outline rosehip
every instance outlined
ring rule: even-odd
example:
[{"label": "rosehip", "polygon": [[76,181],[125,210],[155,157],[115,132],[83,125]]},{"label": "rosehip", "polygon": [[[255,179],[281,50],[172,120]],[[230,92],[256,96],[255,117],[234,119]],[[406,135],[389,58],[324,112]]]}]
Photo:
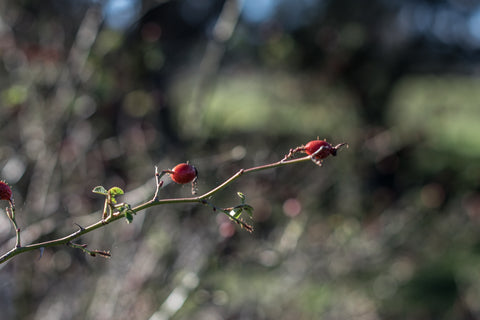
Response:
[{"label": "rosehip", "polygon": [[2,181],[0,181],[0,200],[6,200],[11,202],[12,200],[12,191],[8,184],[6,182]]},{"label": "rosehip", "polygon": [[171,170],[168,171],[173,181],[179,184],[184,184],[188,183],[193,182],[196,180],[198,173],[195,167],[187,163],[180,163]]},{"label": "rosehip", "polygon": [[321,160],[324,159],[330,155],[336,156],[337,150],[343,146],[347,144],[345,143],[338,144],[334,147],[330,144],[324,140],[313,140],[309,142],[304,146],[300,146],[294,149],[290,149],[289,153],[286,155],[282,161],[284,161],[292,157],[299,152],[306,153],[311,156],[313,156],[312,159],[316,164],[321,165]]},{"label": "rosehip", "polygon": [[[307,143],[304,148],[305,152],[309,155],[315,154],[314,158],[319,159],[323,159],[329,156],[329,155],[336,156],[336,154],[338,147],[334,147],[330,144],[324,140],[314,140]],[[322,150],[318,149],[322,148]]]}]

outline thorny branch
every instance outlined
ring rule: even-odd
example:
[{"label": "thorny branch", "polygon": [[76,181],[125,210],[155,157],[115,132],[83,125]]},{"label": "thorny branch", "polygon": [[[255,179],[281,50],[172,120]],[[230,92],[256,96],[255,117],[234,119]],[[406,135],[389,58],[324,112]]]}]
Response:
[{"label": "thorny branch", "polygon": [[[198,203],[210,206],[215,211],[219,211],[225,213],[235,222],[248,231],[252,231],[251,227],[240,219],[230,215],[229,212],[230,208],[218,208],[207,200],[216,193],[222,190],[243,175],[263,170],[309,161],[318,162],[313,158],[315,154],[295,159],[286,159],[273,163],[240,170],[222,183],[209,191],[199,196],[182,198],[162,199],[158,199],[158,193],[163,183],[160,179],[163,174],[158,172],[158,168],[155,168],[155,174],[156,188],[154,196],[151,200],[130,209],[130,214],[135,214],[148,208],[160,205],[182,203]],[[93,256],[99,255],[105,257],[109,257],[110,253],[105,251],[93,250],[88,250],[84,244],[76,244],[71,242],[83,235],[105,226],[110,223],[125,217],[122,208],[129,205],[120,204],[114,207],[118,209],[106,218],[85,227],[79,226],[78,230],[64,237],[48,241],[21,246],[19,240],[15,247],[1,256],[0,257],[0,264],[4,263],[19,254],[26,252],[55,246],[64,245],[79,249]]]}]

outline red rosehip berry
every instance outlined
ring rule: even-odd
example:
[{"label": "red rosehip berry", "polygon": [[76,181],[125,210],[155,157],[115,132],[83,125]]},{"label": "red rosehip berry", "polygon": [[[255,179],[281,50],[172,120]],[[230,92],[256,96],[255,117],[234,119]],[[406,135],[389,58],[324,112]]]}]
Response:
[{"label": "red rosehip berry", "polygon": [[12,200],[12,191],[8,184],[6,182],[2,181],[0,181],[0,200],[6,200],[11,202]]},{"label": "red rosehip berry", "polygon": [[[329,155],[336,156],[336,153],[337,149],[330,144],[324,140],[314,140],[307,143],[304,148],[305,152],[309,155],[315,154],[314,158],[319,159],[323,159],[329,156]],[[318,149],[323,148],[320,150]]]},{"label": "red rosehip berry", "polygon": [[343,143],[333,146],[324,140],[312,140],[306,144],[290,150],[288,154],[284,158],[282,161],[286,161],[288,159],[292,157],[297,153],[305,153],[313,157],[311,158],[316,164],[321,165],[321,161],[329,156],[329,155],[336,156],[338,149],[345,145],[349,146],[345,143]]},{"label": "red rosehip berry", "polygon": [[171,179],[175,182],[179,184],[184,184],[188,183],[193,182],[196,180],[198,173],[195,167],[187,163],[180,163],[171,170],[167,172],[170,173]]}]

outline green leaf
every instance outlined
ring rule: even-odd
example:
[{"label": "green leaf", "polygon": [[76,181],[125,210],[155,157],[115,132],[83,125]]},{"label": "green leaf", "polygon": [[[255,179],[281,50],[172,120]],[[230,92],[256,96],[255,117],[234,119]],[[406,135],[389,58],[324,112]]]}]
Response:
[{"label": "green leaf", "polygon": [[246,198],[244,194],[241,192],[237,192],[237,194],[240,198],[242,202],[242,204],[244,203]]},{"label": "green leaf", "polygon": [[128,224],[132,223],[133,219],[133,215],[132,212],[134,211],[130,210],[126,209],[128,210],[125,210],[125,217],[127,221]]},{"label": "green leaf", "polygon": [[108,192],[111,196],[121,195],[125,193],[124,192],[121,188],[117,187],[113,187],[109,189]]},{"label": "green leaf", "polygon": [[229,213],[229,215],[235,219],[237,219],[241,216],[242,210],[242,208],[240,207],[236,207],[232,209]]},{"label": "green leaf", "polygon": [[253,216],[253,210],[254,210],[252,206],[246,204],[243,206],[243,210],[247,212],[250,218],[254,217]]},{"label": "green leaf", "polygon": [[131,223],[133,220],[133,215],[136,213],[130,208],[132,207],[128,204],[123,204],[122,206],[118,207],[119,211],[122,216],[122,213],[125,217],[127,221],[127,223]]},{"label": "green leaf", "polygon": [[97,186],[91,191],[94,193],[105,195],[107,195],[107,190],[102,186]]},{"label": "green leaf", "polygon": [[124,192],[121,188],[117,187],[113,187],[108,190],[108,193],[110,197],[110,201],[112,204],[116,204],[117,202],[115,198],[117,195],[121,195],[125,193]]}]

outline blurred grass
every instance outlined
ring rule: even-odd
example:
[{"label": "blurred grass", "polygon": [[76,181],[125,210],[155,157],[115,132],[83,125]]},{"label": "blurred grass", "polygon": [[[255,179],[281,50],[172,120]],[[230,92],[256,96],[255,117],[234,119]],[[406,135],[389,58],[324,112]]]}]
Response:
[{"label": "blurred grass", "polygon": [[415,136],[420,136],[427,145],[435,150],[473,157],[480,157],[480,127],[478,123],[480,116],[480,110],[478,102],[480,98],[480,80],[476,77],[453,75],[437,76],[429,75],[427,76],[411,76],[404,79],[397,85],[392,95],[389,110],[389,124],[405,139],[415,139]]},{"label": "blurred grass", "polygon": [[[303,135],[313,138],[317,135],[333,134],[340,137],[349,136],[358,124],[358,116],[355,110],[355,103],[348,91],[341,88],[324,82],[312,76],[298,75],[282,72],[271,73],[254,70],[245,72],[237,70],[233,73],[226,73],[219,75],[215,81],[215,85],[207,95],[206,102],[198,106],[190,101],[191,96],[184,93],[192,91],[193,82],[188,80],[189,75],[180,76],[173,86],[172,92],[173,98],[178,106],[176,112],[179,126],[186,135],[190,137],[199,134],[213,137],[220,134],[246,133],[253,132],[270,135]],[[195,122],[201,122],[200,131],[193,131],[199,126],[189,125]]]}]

